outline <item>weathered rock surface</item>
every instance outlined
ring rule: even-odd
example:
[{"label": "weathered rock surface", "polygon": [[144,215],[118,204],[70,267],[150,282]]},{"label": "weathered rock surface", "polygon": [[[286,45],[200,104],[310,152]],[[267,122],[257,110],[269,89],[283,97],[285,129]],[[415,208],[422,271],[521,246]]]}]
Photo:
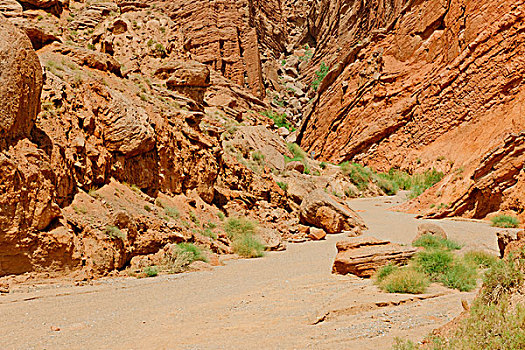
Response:
[{"label": "weathered rock surface", "polygon": [[300,212],[301,222],[315,226],[323,229],[328,233],[338,233],[344,231],[354,231],[359,234],[366,227],[362,219],[352,210],[346,206],[340,203],[333,197],[328,194],[321,189],[318,189],[309,193],[304,199],[300,206]]},{"label": "weathered rock surface", "polygon": [[[422,2],[400,1],[391,4],[386,1],[377,1],[373,7],[363,2],[348,3],[344,2],[320,1],[313,6],[309,15],[305,39],[312,36],[317,45],[315,55],[309,65],[311,78],[322,60],[332,68],[319,86],[317,99],[310,113],[305,117],[298,139],[304,148],[336,163],[346,160],[359,161],[382,170],[397,166],[412,171],[420,171],[434,167],[450,174],[433,193],[414,202],[410,208],[413,212],[434,214],[438,217],[456,215],[481,219],[496,209],[523,211],[522,196],[516,194],[522,186],[523,162],[520,132],[525,128],[525,121],[520,111],[525,95],[521,77],[525,68],[523,52],[525,37],[521,29],[525,11],[523,1],[445,1],[434,0]],[[431,209],[429,204],[452,203],[447,210]],[[499,145],[500,151],[492,153]]]},{"label": "weathered rock surface", "polygon": [[338,252],[336,256],[332,270],[333,273],[344,274],[353,274],[360,277],[371,277],[380,268],[389,264],[393,264],[400,265],[405,263],[416,253],[417,249],[412,247],[408,247],[371,237],[360,237],[338,242],[336,245]]},{"label": "weathered rock surface", "polygon": [[40,96],[42,88],[42,70],[37,56],[34,51],[28,38],[4,18],[0,14],[0,35],[3,39],[0,44],[0,149],[4,148],[9,142],[28,136],[31,130],[40,107]]}]

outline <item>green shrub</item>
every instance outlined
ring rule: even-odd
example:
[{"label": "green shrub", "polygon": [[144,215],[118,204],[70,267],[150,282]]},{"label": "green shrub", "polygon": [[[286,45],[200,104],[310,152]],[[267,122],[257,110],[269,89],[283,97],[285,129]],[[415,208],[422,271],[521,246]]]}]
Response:
[{"label": "green shrub", "polygon": [[399,268],[395,265],[390,264],[385,266],[384,266],[377,271],[374,277],[375,277],[376,284],[378,284],[382,282],[385,278],[398,269]]},{"label": "green shrub", "polygon": [[509,228],[515,228],[519,227],[520,223],[518,219],[518,218],[512,216],[506,215],[499,215],[492,218],[491,217],[492,226],[496,227]]},{"label": "green shrub", "polygon": [[525,349],[525,306],[521,305],[517,305],[515,309],[511,309],[506,301],[496,304],[485,305],[476,301],[471,309],[469,317],[462,322],[453,337],[449,339],[448,346],[439,347],[439,349],[460,350],[494,349],[503,350],[510,350]]},{"label": "green shrub", "polygon": [[260,162],[264,161],[265,157],[261,152],[257,151],[255,152],[253,152],[251,156],[254,161]]},{"label": "green shrub", "polygon": [[426,276],[426,275],[412,268],[406,267],[392,270],[379,284],[380,288],[390,293],[402,293],[417,294],[424,293],[430,282]]},{"label": "green shrub", "polygon": [[177,245],[177,249],[182,253],[189,253],[191,257],[191,262],[196,261],[201,261],[206,262],[208,261],[201,249],[197,246],[191,243],[180,243]]},{"label": "green shrub", "polygon": [[427,234],[422,236],[413,242],[413,246],[418,247],[422,247],[428,249],[438,249],[457,250],[461,249],[461,245],[454,241],[448,239],[444,239],[436,236]]},{"label": "green shrub", "polygon": [[477,282],[477,273],[476,269],[473,265],[466,263],[462,261],[456,261],[451,268],[447,269],[442,275],[441,282],[446,286],[453,289],[457,289],[460,291],[469,291],[473,290],[476,286]]},{"label": "green shrub", "polygon": [[311,86],[315,92],[318,88],[324,78],[325,78],[329,71],[329,66],[328,66],[323,62],[322,61],[319,68],[320,69],[315,72],[316,78],[312,81]]},{"label": "green shrub", "polygon": [[288,121],[286,113],[284,113],[280,114],[272,110],[269,110],[261,112],[262,115],[267,117],[273,120],[275,125],[280,128],[280,127],[284,127],[290,131],[293,131],[294,129],[289,121]]},{"label": "green shrub", "polygon": [[283,182],[277,182],[277,184],[283,191],[287,192],[288,188],[288,184]]},{"label": "green shrub", "polygon": [[465,261],[475,266],[483,268],[489,268],[496,264],[499,259],[495,255],[488,253],[484,251],[470,251],[466,253],[465,252],[464,257]]},{"label": "green shrub", "polygon": [[218,211],[217,216],[222,222],[225,218],[225,215],[221,212],[219,212]]},{"label": "green shrub", "polygon": [[440,276],[443,274],[453,266],[454,257],[451,253],[447,251],[437,250],[426,251],[420,252],[415,255],[414,261],[419,270],[425,273],[430,276],[434,280],[439,280]]},{"label": "green shrub", "polygon": [[211,228],[206,228],[201,232],[203,236],[209,237],[213,239],[217,239],[217,234],[210,229]]},{"label": "green shrub", "polygon": [[306,152],[300,148],[300,146],[295,143],[287,143],[287,147],[289,151],[293,154],[293,160],[302,160],[306,158]]},{"label": "green shrub", "polygon": [[255,236],[251,235],[243,235],[232,241],[232,248],[235,253],[243,257],[248,258],[262,257],[264,255],[264,251],[265,247]]},{"label": "green shrub", "polygon": [[400,338],[396,337],[394,340],[394,343],[392,349],[395,350],[417,350],[418,348],[412,341],[408,340],[404,340]]},{"label": "green shrub", "polygon": [[193,211],[191,211],[189,212],[190,220],[196,225],[200,225],[200,221],[198,219],[196,215]]},{"label": "green shrub", "polygon": [[388,179],[381,176],[376,177],[376,183],[379,188],[387,195],[392,196],[390,195],[394,195],[398,192],[399,188],[396,183]]},{"label": "green shrub", "polygon": [[108,225],[105,230],[106,234],[110,237],[114,239],[119,239],[124,240],[127,238],[125,233],[121,231],[118,227],[112,225]]},{"label": "green shrub", "polygon": [[167,216],[176,220],[177,220],[180,218],[180,214],[176,207],[165,207],[164,209],[165,213]]},{"label": "green shrub", "polygon": [[158,270],[156,266],[149,266],[145,268],[144,268],[143,272],[145,273],[147,277],[154,277],[158,275]]},{"label": "green shrub", "polygon": [[367,167],[363,167],[361,164],[345,162],[340,165],[341,170],[344,175],[348,176],[351,182],[355,184],[357,188],[361,191],[366,190],[373,175],[373,172]]},{"label": "green shrub", "polygon": [[262,256],[264,251],[265,247],[258,239],[256,234],[257,226],[255,222],[243,217],[238,218],[229,218],[225,224],[225,230],[229,238],[232,242],[232,248],[234,252],[243,257],[249,258]]},{"label": "green shrub", "polygon": [[483,287],[481,293],[481,299],[486,303],[496,303],[503,298],[504,295],[507,295],[513,292],[523,284],[525,280],[525,276],[522,270],[525,265],[525,261],[521,258],[510,257],[503,260],[498,260],[485,274],[483,280]]}]

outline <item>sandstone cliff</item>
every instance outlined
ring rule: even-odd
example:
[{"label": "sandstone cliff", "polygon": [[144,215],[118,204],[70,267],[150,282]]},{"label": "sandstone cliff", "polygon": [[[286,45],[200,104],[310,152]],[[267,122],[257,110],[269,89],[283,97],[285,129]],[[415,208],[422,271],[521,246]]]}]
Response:
[{"label": "sandstone cliff", "polygon": [[[524,42],[523,27],[524,5],[522,1],[376,1],[372,3],[343,1],[319,1],[312,7],[304,36],[317,43],[316,53],[309,69],[313,72],[322,60],[332,68],[321,84],[313,106],[303,122],[298,138],[304,148],[334,162],[349,160],[357,161],[381,170],[397,167],[414,172],[434,167],[449,174],[437,188],[403,208],[435,216],[458,215],[481,218],[496,210],[514,210],[522,215],[523,205],[517,194],[522,185],[524,159],[520,150],[521,138],[518,134],[525,126],[521,109],[525,92],[523,85],[524,62],[523,57]],[[440,203],[449,208],[442,210],[436,209]]]}]

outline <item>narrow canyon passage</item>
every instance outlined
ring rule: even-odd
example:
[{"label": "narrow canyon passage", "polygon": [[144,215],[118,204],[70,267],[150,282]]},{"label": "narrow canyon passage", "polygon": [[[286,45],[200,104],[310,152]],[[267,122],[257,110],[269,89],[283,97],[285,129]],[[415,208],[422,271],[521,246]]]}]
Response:
[{"label": "narrow canyon passage", "polygon": [[[0,297],[0,349],[7,349],[233,349],[295,349],[328,349],[338,347],[348,349],[386,349],[391,345],[395,336],[419,340],[434,328],[449,321],[461,312],[461,299],[471,302],[476,292],[462,293],[433,284],[425,295],[384,294],[369,280],[331,274],[331,266],[336,253],[335,244],[344,235],[329,235],[325,241],[290,244],[285,252],[272,252],[260,259],[230,261],[214,270],[144,279],[111,279],[96,281],[94,285],[81,287],[41,287],[30,293],[13,293]],[[401,201],[398,196],[351,200],[349,205],[360,213],[370,229],[363,234],[408,244],[416,234],[417,225],[422,222],[411,215],[385,210]],[[447,220],[441,220],[440,224],[452,238],[470,247],[497,249],[495,229],[483,223]]]}]

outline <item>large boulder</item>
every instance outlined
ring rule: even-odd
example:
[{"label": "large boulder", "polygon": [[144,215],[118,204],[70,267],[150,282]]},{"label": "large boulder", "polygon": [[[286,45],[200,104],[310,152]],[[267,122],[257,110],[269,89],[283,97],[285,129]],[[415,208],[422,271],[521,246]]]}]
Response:
[{"label": "large boulder", "polygon": [[0,59],[0,150],[13,140],[19,139],[28,136],[40,109],[40,97],[43,82],[42,71],[39,60],[28,37],[22,32],[0,15]]},{"label": "large boulder", "polygon": [[309,224],[324,229],[328,234],[338,233],[344,231],[352,231],[356,235],[361,233],[361,230],[366,229],[363,219],[351,209],[340,203],[333,197],[321,189],[318,189],[306,195],[300,206],[300,219],[302,223]]},{"label": "large boulder", "polygon": [[378,269],[389,264],[394,264],[398,265],[406,263],[417,251],[417,248],[410,247],[397,244],[371,237],[360,237],[338,242],[336,245],[338,251],[332,269],[333,273],[342,274],[353,274],[360,277],[372,277]]}]

